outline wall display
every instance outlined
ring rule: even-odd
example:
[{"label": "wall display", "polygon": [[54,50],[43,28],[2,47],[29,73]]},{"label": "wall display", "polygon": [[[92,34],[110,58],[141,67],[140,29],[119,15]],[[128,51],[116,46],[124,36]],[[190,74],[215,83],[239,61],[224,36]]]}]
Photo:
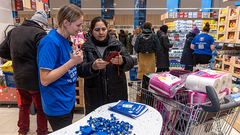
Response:
[{"label": "wall display", "polygon": [[31,0],[31,9],[37,10],[36,9],[36,0]]},{"label": "wall display", "polygon": [[23,4],[22,0],[15,0],[15,9],[18,11],[22,11],[23,9]]}]

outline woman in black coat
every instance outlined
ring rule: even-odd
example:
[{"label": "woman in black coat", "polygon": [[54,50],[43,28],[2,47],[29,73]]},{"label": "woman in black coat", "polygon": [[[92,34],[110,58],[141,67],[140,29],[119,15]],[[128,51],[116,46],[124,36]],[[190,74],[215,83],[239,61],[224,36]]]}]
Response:
[{"label": "woman in black coat", "polygon": [[160,42],[161,48],[160,50],[155,53],[156,55],[157,62],[156,63],[157,71],[155,72],[162,72],[169,71],[169,65],[170,67],[169,60],[169,47],[170,49],[173,45],[169,43],[169,40],[167,35],[166,34],[168,30],[168,26],[166,25],[162,25],[164,26],[161,26],[159,31],[157,33],[158,38]]},{"label": "woman in black coat", "polygon": [[[85,109],[87,114],[94,110],[98,107],[107,103],[116,102],[119,100],[128,100],[127,85],[126,77],[125,72],[130,70],[134,67],[134,62],[132,58],[128,53],[122,43],[111,36],[107,32],[108,26],[106,20],[100,17],[97,17],[92,20],[90,30],[92,34],[85,42],[82,47],[84,57],[83,58],[83,62],[77,66],[77,72],[78,76],[84,78],[84,87]],[[113,51],[118,52],[121,50],[120,55],[113,58],[111,60],[112,65],[105,61],[104,61],[109,53]]]},{"label": "woman in black coat", "polygon": [[193,58],[194,54],[193,54],[194,52],[195,51],[190,48],[191,43],[195,36],[199,34],[200,30],[199,31],[198,27],[195,26],[192,31],[193,32],[188,32],[190,33],[186,35],[186,39],[184,47],[182,54],[181,60],[180,63],[185,65],[185,69],[184,70],[194,71],[193,70],[194,60]]}]

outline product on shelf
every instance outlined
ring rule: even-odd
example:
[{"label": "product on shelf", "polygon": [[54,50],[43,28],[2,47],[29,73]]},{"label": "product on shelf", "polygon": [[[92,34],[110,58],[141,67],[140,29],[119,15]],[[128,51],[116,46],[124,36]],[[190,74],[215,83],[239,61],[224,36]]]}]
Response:
[{"label": "product on shelf", "polygon": [[222,10],[221,14],[225,14],[227,12],[227,8],[226,8]]},{"label": "product on shelf", "polygon": [[240,58],[238,58],[236,62],[236,64],[240,64]]},{"label": "product on shelf", "polygon": [[225,61],[230,62],[231,58],[231,56],[227,56],[227,59],[226,57]]},{"label": "product on shelf", "polygon": [[219,37],[219,40],[223,40],[224,39],[224,35],[223,35]]},{"label": "product on shelf", "polygon": [[237,20],[231,20],[229,26],[230,28],[235,27],[236,21]]},{"label": "product on shelf", "polygon": [[221,23],[225,23],[225,17],[221,17],[220,21]]},{"label": "product on shelf", "polygon": [[228,65],[227,64],[224,68],[224,70],[225,70],[229,71],[230,66]]},{"label": "product on shelf", "polygon": [[239,74],[240,74],[240,68],[235,68],[234,73]]},{"label": "product on shelf", "polygon": [[215,66],[215,68],[221,68],[221,64],[220,63],[216,63]]},{"label": "product on shelf", "polygon": [[237,15],[238,10],[236,9],[238,8],[233,8],[232,7],[230,16],[234,16]]},{"label": "product on shelf", "polygon": [[224,26],[220,26],[219,29],[219,31],[224,31]]},{"label": "product on shelf", "polygon": [[229,36],[228,39],[234,39],[235,37],[235,32],[229,32]]}]

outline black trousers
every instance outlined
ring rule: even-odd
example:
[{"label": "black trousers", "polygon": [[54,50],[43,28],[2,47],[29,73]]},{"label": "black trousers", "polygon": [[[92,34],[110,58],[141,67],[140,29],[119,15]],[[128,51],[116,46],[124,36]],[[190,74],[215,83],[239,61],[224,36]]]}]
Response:
[{"label": "black trousers", "polygon": [[170,71],[169,68],[157,68],[157,71],[155,72],[163,72]]},{"label": "black trousers", "polygon": [[211,60],[212,56],[210,55],[196,54],[194,54],[195,62],[195,64],[206,64],[211,63],[209,61]]},{"label": "black trousers", "polygon": [[51,126],[53,131],[56,131],[71,124],[72,124],[73,117],[74,113],[74,108],[76,107],[73,107],[70,113],[64,115],[56,116],[52,116],[46,115],[49,122]]},{"label": "black trousers", "polygon": [[193,71],[193,65],[185,65],[184,71],[185,70]]}]

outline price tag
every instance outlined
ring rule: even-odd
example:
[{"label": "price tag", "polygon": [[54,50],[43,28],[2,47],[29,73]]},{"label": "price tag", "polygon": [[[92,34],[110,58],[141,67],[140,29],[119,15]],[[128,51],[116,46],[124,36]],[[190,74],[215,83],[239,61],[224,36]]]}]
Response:
[{"label": "price tag", "polygon": [[237,81],[237,78],[236,77],[232,77],[233,82],[234,81]]},{"label": "price tag", "polygon": [[235,44],[236,47],[240,47],[240,44]]},{"label": "price tag", "polygon": [[234,47],[234,44],[232,43],[230,43],[226,46],[229,47]]},{"label": "price tag", "polygon": [[220,43],[217,45],[222,46],[224,45],[224,43]]}]

